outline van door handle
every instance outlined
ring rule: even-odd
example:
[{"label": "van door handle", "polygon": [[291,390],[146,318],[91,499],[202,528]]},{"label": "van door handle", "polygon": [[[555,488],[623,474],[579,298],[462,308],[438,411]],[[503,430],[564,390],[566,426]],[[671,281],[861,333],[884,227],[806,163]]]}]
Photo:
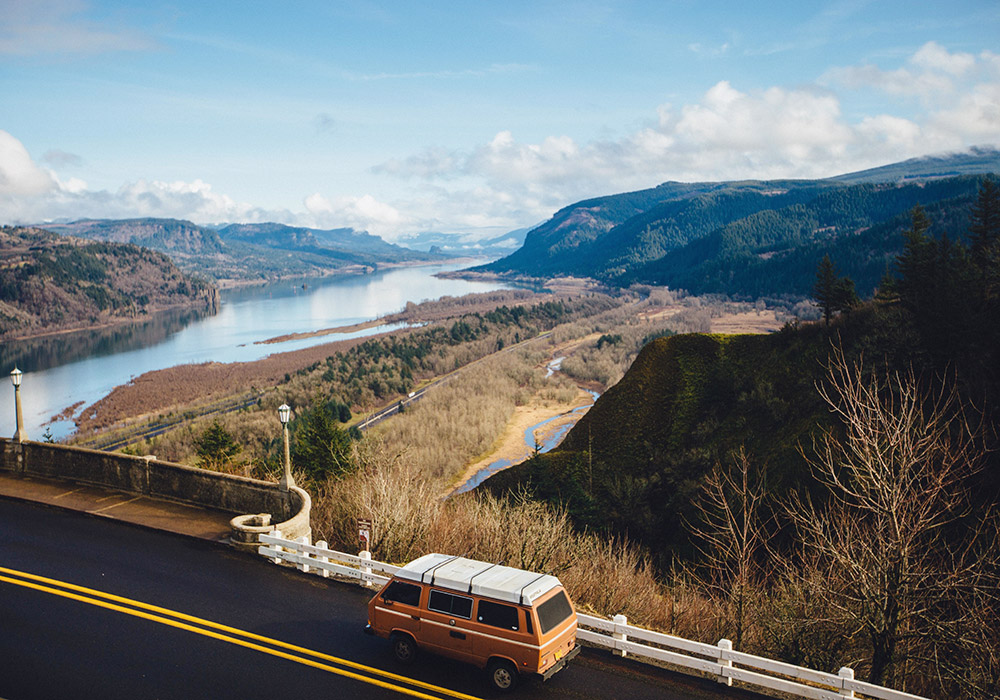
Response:
[{"label": "van door handle", "polygon": [[462,640],[466,639],[466,634],[453,630],[450,631],[450,636],[454,638]]},{"label": "van door handle", "polygon": [[411,615],[411,618],[414,620],[419,621],[420,619],[420,617],[415,615]]}]

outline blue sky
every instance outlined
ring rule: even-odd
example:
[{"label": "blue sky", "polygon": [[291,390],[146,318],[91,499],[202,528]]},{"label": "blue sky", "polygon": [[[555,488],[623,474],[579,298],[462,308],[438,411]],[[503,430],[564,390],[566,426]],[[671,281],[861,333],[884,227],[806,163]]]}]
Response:
[{"label": "blue sky", "polygon": [[57,218],[167,216],[207,223],[274,220],[299,225],[364,228],[392,240],[419,231],[491,234],[540,222],[561,207],[587,197],[653,186],[663,181],[828,176],[922,155],[1000,144],[1000,2],[899,2],[482,2],[107,2],[80,0],[0,0],[0,223],[40,222]]}]

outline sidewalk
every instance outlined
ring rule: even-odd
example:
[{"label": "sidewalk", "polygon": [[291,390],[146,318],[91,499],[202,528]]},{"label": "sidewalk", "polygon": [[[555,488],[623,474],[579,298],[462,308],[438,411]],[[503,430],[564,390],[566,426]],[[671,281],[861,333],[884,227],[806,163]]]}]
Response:
[{"label": "sidewalk", "polygon": [[231,530],[229,522],[237,514],[196,507],[98,487],[58,481],[18,476],[0,471],[0,497],[38,503],[97,516],[219,543],[228,543]]}]

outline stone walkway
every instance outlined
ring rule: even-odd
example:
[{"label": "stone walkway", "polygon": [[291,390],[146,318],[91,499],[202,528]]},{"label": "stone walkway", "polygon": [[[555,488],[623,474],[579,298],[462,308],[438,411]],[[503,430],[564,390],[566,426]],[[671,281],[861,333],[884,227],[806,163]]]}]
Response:
[{"label": "stone walkway", "polygon": [[237,514],[195,507],[99,487],[28,477],[23,477],[0,471],[0,497],[38,503],[97,516],[219,543],[228,543],[230,532],[229,520]]}]

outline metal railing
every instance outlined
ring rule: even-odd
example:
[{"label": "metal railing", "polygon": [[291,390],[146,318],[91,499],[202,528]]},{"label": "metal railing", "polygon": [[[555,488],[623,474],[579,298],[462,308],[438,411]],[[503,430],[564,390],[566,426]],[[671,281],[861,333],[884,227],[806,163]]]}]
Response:
[{"label": "metal railing", "polygon": [[[836,674],[814,670],[733,650],[731,640],[723,639],[715,645],[690,640],[629,625],[624,615],[616,615],[611,620],[579,613],[577,638],[591,645],[611,650],[619,656],[634,658],[637,662],[666,664],[678,671],[715,679],[729,686],[736,680],[744,687],[813,700],[846,700],[859,697],[876,698],[880,700],[928,700],[922,697],[856,680],[852,668],[844,667]],[[384,584],[400,567],[371,560],[369,552],[354,555],[329,549],[323,541],[311,545],[305,537],[289,541],[276,532],[260,535],[259,553],[277,564],[291,564],[303,572],[325,577],[336,576],[352,579],[367,585]]]}]

